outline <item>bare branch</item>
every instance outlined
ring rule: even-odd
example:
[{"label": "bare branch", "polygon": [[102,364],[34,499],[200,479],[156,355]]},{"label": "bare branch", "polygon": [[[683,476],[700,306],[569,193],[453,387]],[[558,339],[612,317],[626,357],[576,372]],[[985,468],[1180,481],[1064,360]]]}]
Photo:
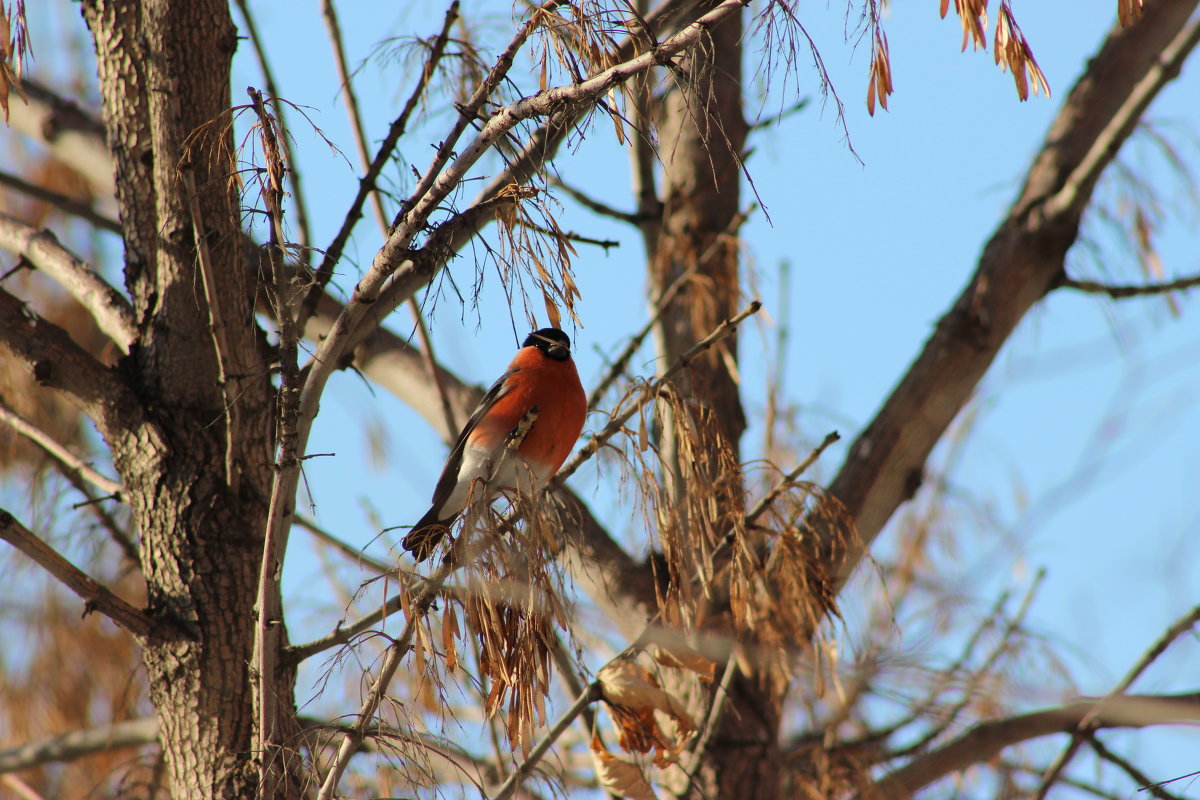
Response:
[{"label": "bare branch", "polygon": [[[357,97],[347,65],[341,32],[333,0],[322,0],[322,11],[333,50],[335,63],[361,166],[368,175],[372,167],[365,130],[360,111]],[[448,428],[453,429],[457,427],[451,403],[436,366],[436,354],[416,296],[409,298],[408,303],[425,358],[427,373],[437,391]],[[457,16],[458,3],[454,2],[448,10],[441,33],[435,41],[428,61],[416,88],[410,98],[411,104],[424,92],[442,55],[449,36],[449,27]],[[387,238],[389,222],[383,206],[382,193],[375,187],[370,196],[382,237]],[[412,108],[407,105],[402,117],[411,114]]]},{"label": "bare branch", "polygon": [[416,630],[449,576],[456,568],[456,554],[466,547],[471,537],[463,535],[457,539],[450,553],[420,587],[411,603],[412,613],[399,637],[389,646],[378,675],[372,683],[355,722],[344,734],[340,745],[317,795],[317,800],[330,800],[353,754],[362,741],[373,718],[401,661],[411,648],[412,639]]},{"label": "bare branch", "polygon": [[1200,286],[1200,276],[1191,276],[1164,283],[1139,285],[1109,285],[1091,281],[1066,278],[1059,283],[1057,288],[1068,288],[1087,293],[1103,294],[1115,300],[1138,297],[1153,296],[1191,289]]},{"label": "bare branch", "polygon": [[0,352],[26,366],[38,384],[64,393],[80,406],[101,428],[102,432],[109,431],[114,421],[140,411],[140,402],[116,376],[75,343],[64,330],[43,318],[8,292],[0,290]]},{"label": "bare branch", "polygon": [[446,12],[441,31],[432,46],[421,75],[399,116],[392,122],[369,167],[359,182],[359,189],[338,231],[330,245],[326,248],[324,257],[314,276],[315,282],[304,300],[297,319],[300,327],[304,327],[308,316],[312,313],[321,297],[324,288],[332,277],[334,268],[341,256],[352,230],[362,214],[362,208],[369,194],[375,190],[378,178],[391,156],[397,143],[406,130],[410,119],[443,57],[451,28],[458,18],[458,0],[454,0]]},{"label": "bare branch", "polygon": [[622,411],[614,414],[604,429],[592,437],[558,472],[550,484],[555,485],[561,484],[587,460],[596,454],[605,443],[622,429],[645,402],[656,396],[659,390],[670,378],[684,369],[699,356],[733,333],[741,322],[761,310],[761,301],[755,299],[739,313],[724,321],[700,341],[679,357],[675,363],[661,375],[648,383],[637,399],[630,401]]},{"label": "bare branch", "polygon": [[1090,746],[1100,758],[1111,763],[1126,773],[1138,786],[1140,791],[1144,791],[1160,800],[1180,800],[1182,799],[1166,791],[1157,783],[1153,781],[1130,762],[1109,749],[1093,734],[1087,737]]},{"label": "bare branch", "polygon": [[79,217],[101,229],[120,235],[122,231],[118,221],[96,211],[91,204],[26,181],[15,175],[0,171],[0,183],[38,200],[53,206],[68,214]]},{"label": "bare branch", "polygon": [[85,615],[93,611],[100,611],[119,625],[144,640],[159,628],[155,621],[77,568],[21,524],[6,510],[0,508],[0,538],[36,562],[85,601]]},{"label": "bare branch", "polygon": [[1096,724],[1096,720],[1106,711],[1108,703],[1120,698],[1143,672],[1169,648],[1174,641],[1194,628],[1200,621],[1200,604],[1176,620],[1142,656],[1138,661],[1114,687],[1080,722],[1070,742],[1047,770],[1037,793],[1038,800],[1045,797],[1054,783],[1079,750],[1086,732]]},{"label": "bare branch", "polygon": [[74,731],[0,751],[0,774],[14,772],[50,763],[59,763],[71,761],[97,753],[122,748],[143,746],[157,742],[158,723],[155,717],[118,722],[94,728]]},{"label": "bare branch", "polygon": [[106,143],[104,127],[98,119],[36,82],[23,79],[24,98],[17,96],[10,105],[9,123],[13,129],[46,145],[57,159],[85,177],[91,185],[95,195],[102,197],[115,196],[114,167],[112,157]]},{"label": "bare branch", "polygon": [[[310,246],[314,245],[305,200],[307,196],[303,190],[301,176],[289,136],[285,134],[279,137],[278,145],[288,168],[286,174],[292,190],[291,195],[296,214],[301,257],[307,265]],[[285,116],[283,103],[254,20],[246,0],[236,0],[236,4],[246,24],[246,28],[265,83],[272,111],[285,132],[288,128]]]},{"label": "bare branch", "polygon": [[123,489],[121,484],[97,471],[89,464],[73,453],[64,445],[55,440],[50,434],[19,416],[0,399],[0,420],[41,447],[67,470],[108,494],[119,498]]},{"label": "bare branch", "polygon": [[[741,11],[748,0],[725,0],[652,49],[609,68],[584,81],[549,89],[495,110],[473,140],[442,170],[441,150],[422,180],[395,222],[391,235],[376,255],[370,270],[358,284],[347,306],[343,335],[335,328],[318,353],[322,361],[335,361],[365,333],[360,328],[371,324],[370,320],[397,307],[430,281],[445,262],[446,254],[454,252],[475,233],[463,225],[444,236],[444,243],[434,249],[428,241],[422,249],[429,258],[413,260],[409,246],[426,225],[429,218],[468,174],[473,165],[519,123],[537,117],[553,118],[561,114],[572,117],[610,91],[654,67],[662,65],[699,43],[711,28]],[[547,146],[535,135],[501,178],[532,163],[525,157],[531,148]],[[498,185],[495,178],[472,208],[477,208],[500,194],[508,184]],[[542,151],[533,162],[539,164],[552,155],[552,151]],[[506,71],[503,54],[492,74]],[[529,179],[516,174],[516,184]],[[544,129],[547,136],[558,134],[556,130]]]},{"label": "bare branch", "polygon": [[137,335],[131,304],[125,297],[101,278],[92,267],[61,245],[51,232],[32,226],[6,214],[0,213],[0,246],[26,258],[40,270],[58,283],[87,309],[101,330],[126,354]]},{"label": "bare branch", "polygon": [[[1061,278],[1066,253],[1077,238],[1078,224],[1098,177],[1132,129],[1137,116],[1173,76],[1196,41],[1195,24],[1188,25],[1197,0],[1151,4],[1139,25],[1113,31],[1062,107],[1018,199],[985,248],[975,274],[869,426],[859,436],[829,490],[853,518],[859,537],[834,570],[841,585],[894,511],[918,489],[929,453],[964,405],[1020,320]],[[822,533],[832,540],[837,532]]]},{"label": "bare branch", "polygon": [[[1064,706],[979,724],[949,743],[889,773],[862,794],[862,798],[896,798],[907,797],[933,782],[975,764],[988,761],[1005,748],[1035,738],[1074,730],[1082,719],[1097,708],[1099,700],[1082,700]],[[1096,721],[1098,728],[1138,728],[1159,724],[1194,724],[1200,722],[1200,692],[1175,695],[1134,695],[1115,698]]]},{"label": "bare branch", "polygon": [[279,332],[280,385],[277,395],[276,456],[259,572],[256,604],[257,618],[253,664],[258,676],[256,699],[257,719],[255,738],[263,797],[273,798],[278,780],[278,748],[284,744],[283,733],[276,724],[279,701],[274,678],[282,643],[283,617],[280,584],[283,557],[293,514],[296,486],[302,452],[298,446],[297,423],[302,379],[298,365],[299,330],[293,315],[288,276],[285,271],[283,213],[284,182],[286,170],[279,141],[287,137],[268,112],[261,92],[247,88],[257,117],[266,166],[262,193],[270,219],[268,253],[272,274],[271,297]]}]

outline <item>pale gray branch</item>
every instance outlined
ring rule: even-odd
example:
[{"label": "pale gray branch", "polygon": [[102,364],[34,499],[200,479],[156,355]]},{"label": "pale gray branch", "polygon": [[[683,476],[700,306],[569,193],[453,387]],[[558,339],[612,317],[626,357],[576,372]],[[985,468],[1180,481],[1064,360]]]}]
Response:
[{"label": "pale gray branch", "polygon": [[[1099,706],[1100,700],[1082,700],[1064,706],[979,724],[956,739],[887,774],[862,795],[863,799],[886,798],[893,800],[909,796],[935,781],[975,764],[987,762],[1002,750],[1015,744],[1055,733],[1071,732]],[[1095,721],[1096,728],[1137,728],[1162,724],[1200,724],[1200,692],[1175,695],[1124,696],[1108,699],[1103,712]]]},{"label": "pale gray branch", "polygon": [[72,471],[82,479],[110,495],[119,496],[122,490],[121,484],[97,471],[81,458],[72,453],[69,448],[57,441],[47,432],[16,414],[0,399],[0,421],[4,423],[42,448],[50,455],[61,463],[65,469]]},{"label": "pale gray branch", "polygon": [[22,256],[65,289],[91,314],[100,328],[124,353],[128,353],[130,346],[137,334],[131,305],[125,297],[101,278],[92,267],[62,246],[51,232],[30,225],[6,214],[0,213],[0,246]]},{"label": "pale gray branch", "polygon": [[106,143],[103,125],[93,116],[34,81],[23,80],[24,99],[14,93],[10,100],[9,125],[15,130],[44,144],[57,159],[85,177],[91,186],[94,194],[103,198],[115,196],[114,164]]},{"label": "pale gray branch", "polygon": [[145,746],[157,742],[158,723],[155,717],[118,722],[89,729],[73,731],[0,751],[0,774],[18,771],[50,763],[68,762],[97,753],[120,748]]}]

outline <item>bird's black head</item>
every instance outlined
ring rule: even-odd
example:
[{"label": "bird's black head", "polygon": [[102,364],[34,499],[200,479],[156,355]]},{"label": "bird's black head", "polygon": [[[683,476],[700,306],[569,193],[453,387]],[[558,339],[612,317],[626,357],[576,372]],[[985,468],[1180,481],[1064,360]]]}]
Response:
[{"label": "bird's black head", "polygon": [[555,328],[544,328],[533,332],[524,340],[523,347],[535,346],[549,358],[559,361],[567,361],[570,357],[570,339],[562,330]]}]

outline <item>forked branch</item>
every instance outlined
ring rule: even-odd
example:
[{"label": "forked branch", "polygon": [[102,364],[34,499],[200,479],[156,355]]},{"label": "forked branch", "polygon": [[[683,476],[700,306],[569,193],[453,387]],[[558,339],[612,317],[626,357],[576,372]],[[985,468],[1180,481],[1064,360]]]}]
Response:
[{"label": "forked branch", "polygon": [[[892,771],[859,796],[861,800],[908,797],[933,782],[975,764],[989,761],[1005,748],[1046,735],[1073,731],[1083,719],[1097,709],[1100,700],[1083,700],[1063,706],[979,724],[956,739]],[[1095,728],[1137,728],[1159,724],[1200,723],[1200,692],[1175,695],[1127,695],[1113,698],[1106,704],[1103,714],[1095,719]]]}]

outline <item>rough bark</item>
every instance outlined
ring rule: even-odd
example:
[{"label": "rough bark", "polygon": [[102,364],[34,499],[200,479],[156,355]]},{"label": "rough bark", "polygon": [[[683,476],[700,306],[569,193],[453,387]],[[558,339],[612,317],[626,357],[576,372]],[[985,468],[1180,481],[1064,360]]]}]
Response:
[{"label": "rough bark", "polygon": [[[137,436],[107,437],[141,536],[141,555],[151,614],[184,625],[191,637],[148,637],[144,653],[174,797],[246,797],[254,794],[258,776],[252,746],[254,678],[249,672],[259,560],[271,477],[272,389],[261,334],[253,319],[252,286],[241,261],[237,195],[231,183],[233,140],[227,123],[230,106],[228,78],[237,35],[225,3],[219,0],[118,2],[93,0],[84,9],[96,46],[105,123],[113,156],[126,251],[125,278],[140,336],[120,369],[148,415]],[[286,699],[277,727],[294,729],[291,674],[271,676],[275,692]],[[234,414],[225,407],[221,366],[240,398]],[[198,270],[202,260],[212,265],[219,291],[208,294]],[[223,320],[223,339],[214,336],[213,319]]]},{"label": "rough bark", "polygon": [[[740,283],[737,227],[740,211],[741,160],[747,129],[742,112],[741,56],[742,21],[740,15],[724,20],[673,68],[675,81],[688,84],[672,91],[659,127],[660,157],[663,163],[662,218],[650,255],[652,296],[658,296],[681,278],[685,285],[665,311],[654,332],[660,364],[669,365],[740,308]],[[729,530],[733,515],[742,514],[744,499],[739,465],[740,439],[746,425],[736,376],[737,334],[693,362],[672,385],[676,398],[664,406],[660,448],[667,505],[660,515],[660,533],[674,590],[692,577],[682,565],[691,560],[691,553],[709,550],[714,532]],[[750,675],[736,669],[726,699],[688,786],[675,787],[680,797],[745,799],[778,797],[781,765],[777,745],[782,687],[765,671]],[[673,690],[686,696],[696,719],[707,719],[716,694],[715,687],[677,686]],[[711,614],[718,627],[706,633],[731,633],[727,599],[718,599]],[[711,492],[716,503],[688,502],[699,491]],[[702,435],[704,446],[696,451],[685,440]]]}]

